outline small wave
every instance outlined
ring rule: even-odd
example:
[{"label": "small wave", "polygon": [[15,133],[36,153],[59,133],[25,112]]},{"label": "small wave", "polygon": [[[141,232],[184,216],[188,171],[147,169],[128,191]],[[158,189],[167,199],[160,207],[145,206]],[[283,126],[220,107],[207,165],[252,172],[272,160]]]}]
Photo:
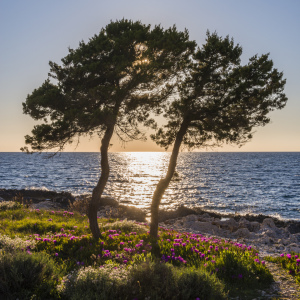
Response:
[{"label": "small wave", "polygon": [[44,186],[40,187],[36,187],[35,186],[31,187],[26,187],[25,190],[38,190],[47,191],[51,191],[49,189]]}]

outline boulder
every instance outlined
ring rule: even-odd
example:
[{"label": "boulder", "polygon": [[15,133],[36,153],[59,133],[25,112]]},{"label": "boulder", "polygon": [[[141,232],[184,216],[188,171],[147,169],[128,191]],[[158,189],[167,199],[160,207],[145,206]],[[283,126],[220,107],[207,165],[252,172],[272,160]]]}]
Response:
[{"label": "boulder", "polygon": [[291,221],[287,228],[289,232],[293,234],[300,233],[300,222],[293,221],[292,223]]},{"label": "boulder", "polygon": [[274,240],[274,239],[268,236],[265,235],[263,236],[257,241],[259,244],[272,245],[273,245],[275,241]]},{"label": "boulder", "polygon": [[249,228],[248,226],[249,231],[254,232],[258,232],[260,228],[260,223],[256,221],[251,222],[249,224]]},{"label": "boulder", "polygon": [[262,223],[261,227],[264,228],[270,228],[274,230],[278,229],[277,228],[272,218],[265,218]]},{"label": "boulder", "polygon": [[246,228],[239,228],[238,230],[233,233],[234,237],[239,238],[247,238],[247,239],[251,237],[251,235],[250,231]]},{"label": "boulder", "polygon": [[201,233],[205,233],[213,235],[219,235],[222,233],[224,236],[225,232],[222,232],[217,226],[210,223],[211,222],[206,222],[194,221],[189,228],[190,229],[194,231],[200,232]]},{"label": "boulder", "polygon": [[300,245],[295,243],[291,244],[288,246],[288,247],[290,251],[291,252],[300,253]]},{"label": "boulder", "polygon": [[159,217],[159,222],[163,222],[169,219],[174,219],[184,217],[190,215],[195,215],[196,213],[196,211],[182,205],[175,210],[170,211],[164,210],[159,210],[159,214],[158,219]]},{"label": "boulder", "polygon": [[249,228],[250,224],[250,222],[246,219],[243,217],[239,220],[238,225],[239,223],[239,228]]},{"label": "boulder", "polygon": [[100,206],[106,206],[117,207],[119,206],[119,202],[113,198],[109,197],[101,197]]},{"label": "boulder", "polygon": [[193,222],[198,221],[198,217],[199,218],[197,215],[193,214],[192,215],[188,215],[188,216],[182,218],[183,221],[186,222]]},{"label": "boulder", "polygon": [[262,233],[263,235],[276,239],[280,238],[279,237],[276,231],[270,228],[271,229],[268,229]]},{"label": "boulder", "polygon": [[228,218],[230,219],[222,220],[223,219],[214,222],[214,224],[219,226],[219,227],[223,229],[228,230],[231,232],[236,231],[238,229],[239,225],[233,218]]},{"label": "boulder", "polygon": [[278,244],[283,244],[281,245],[287,246],[289,243],[290,245],[290,243],[289,239],[286,239],[282,238],[284,239],[279,239],[278,242]]},{"label": "boulder", "polygon": [[32,204],[31,208],[32,207],[34,209],[43,209],[45,210],[58,208],[57,207],[52,201],[40,201],[42,202]]},{"label": "boulder", "polygon": [[210,222],[214,221],[214,218],[209,215],[208,213],[205,213],[199,216],[199,221],[206,222]]}]

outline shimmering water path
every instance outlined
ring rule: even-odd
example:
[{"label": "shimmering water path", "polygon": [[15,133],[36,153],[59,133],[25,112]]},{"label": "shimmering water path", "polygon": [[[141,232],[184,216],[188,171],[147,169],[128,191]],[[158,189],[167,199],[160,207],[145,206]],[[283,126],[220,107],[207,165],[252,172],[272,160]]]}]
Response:
[{"label": "shimmering water path", "polygon": [[[285,219],[300,219],[300,153],[181,153],[178,160],[177,171],[178,175],[166,192],[162,202],[162,208],[171,209],[182,204],[192,207],[196,205],[208,210],[214,210],[220,212],[229,212],[263,214],[281,217]],[[91,193],[100,175],[100,153],[63,153],[50,159],[45,159],[45,156],[36,154],[28,155],[21,153],[0,153],[0,188],[23,189],[45,189],[57,191],[68,191],[76,195]],[[170,154],[158,152],[151,153],[139,152],[129,153],[110,153],[111,175],[104,194],[114,197],[122,203],[149,209],[152,195],[159,179],[165,174]]]}]

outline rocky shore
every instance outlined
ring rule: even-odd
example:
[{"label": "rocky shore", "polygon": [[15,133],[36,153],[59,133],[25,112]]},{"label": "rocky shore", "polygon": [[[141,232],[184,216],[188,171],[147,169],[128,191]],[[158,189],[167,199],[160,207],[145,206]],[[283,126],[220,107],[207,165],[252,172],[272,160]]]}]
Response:
[{"label": "rocky shore", "polygon": [[[173,211],[160,211],[159,219],[161,227],[172,229],[183,232],[188,232],[199,233],[210,236],[238,241],[243,244],[252,245],[260,251],[260,256],[270,255],[274,256],[284,253],[296,252],[300,253],[300,221],[284,221],[264,215],[225,215],[212,212],[207,212],[197,208],[192,209],[182,206]],[[75,197],[71,194],[66,192],[58,193],[49,191],[33,190],[16,190],[0,189],[0,201],[14,200],[30,206],[33,208],[48,209],[64,209],[81,208],[83,213],[88,200],[87,196]],[[98,212],[98,217],[113,217],[123,219],[130,219],[145,222],[147,217],[145,212],[132,206],[119,205],[117,201],[111,198],[103,198],[102,205]]]}]

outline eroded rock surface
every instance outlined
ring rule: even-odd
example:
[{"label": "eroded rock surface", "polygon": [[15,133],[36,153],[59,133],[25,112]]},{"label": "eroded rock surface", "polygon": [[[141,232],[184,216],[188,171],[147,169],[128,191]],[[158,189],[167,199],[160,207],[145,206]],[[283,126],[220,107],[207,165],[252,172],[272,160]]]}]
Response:
[{"label": "eroded rock surface", "polygon": [[242,217],[237,221],[233,218],[218,218],[210,216],[208,213],[198,215],[194,214],[183,217],[177,218],[173,220],[169,220],[165,223],[160,223],[160,226],[180,231],[199,233],[233,240],[253,246],[260,250],[260,255],[278,255],[282,253],[300,252],[300,233],[294,233],[294,231],[289,231],[289,227],[295,229],[296,225],[291,227],[289,223],[286,223],[286,226],[282,226],[282,223],[278,223],[281,227],[276,226],[274,219],[266,217],[259,222],[257,221],[250,221]]}]

